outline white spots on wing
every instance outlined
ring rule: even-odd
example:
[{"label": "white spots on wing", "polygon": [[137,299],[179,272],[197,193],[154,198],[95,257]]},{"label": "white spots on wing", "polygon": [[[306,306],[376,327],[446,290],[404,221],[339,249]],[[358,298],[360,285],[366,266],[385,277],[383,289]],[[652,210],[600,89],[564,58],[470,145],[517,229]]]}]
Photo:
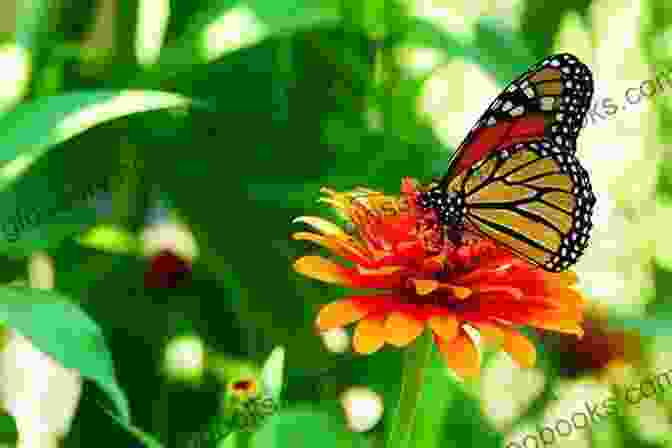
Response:
[{"label": "white spots on wing", "polygon": [[549,111],[553,109],[554,103],[555,103],[554,98],[550,97],[542,97],[540,100],[540,106],[542,111]]},{"label": "white spots on wing", "polygon": [[521,106],[518,106],[512,110],[511,109],[510,115],[515,117],[516,116],[522,115],[525,111],[525,109],[523,105],[519,105]]}]

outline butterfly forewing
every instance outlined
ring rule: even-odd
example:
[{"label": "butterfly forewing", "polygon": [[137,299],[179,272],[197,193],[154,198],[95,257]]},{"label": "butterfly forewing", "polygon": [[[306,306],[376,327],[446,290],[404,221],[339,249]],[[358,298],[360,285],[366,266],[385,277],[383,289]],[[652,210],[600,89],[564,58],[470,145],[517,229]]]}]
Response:
[{"label": "butterfly forewing", "polygon": [[450,161],[448,172],[441,182],[444,186],[466,169],[492,152],[514,143],[520,143],[545,138],[566,152],[572,153],[576,152],[576,140],[583,124],[593,96],[593,79],[590,70],[574,56],[569,54],[559,54],[545,58],[534,65],[526,72],[509,84],[504,90],[490,105],[471,130]]},{"label": "butterfly forewing", "polygon": [[595,200],[588,174],[573,154],[563,146],[548,139],[544,138],[506,146],[494,151],[453,179],[446,188],[446,194],[457,193],[462,197],[466,225],[485,236],[499,242],[518,254],[550,271],[560,271],[575,263],[586,248],[592,223],[591,218]]}]

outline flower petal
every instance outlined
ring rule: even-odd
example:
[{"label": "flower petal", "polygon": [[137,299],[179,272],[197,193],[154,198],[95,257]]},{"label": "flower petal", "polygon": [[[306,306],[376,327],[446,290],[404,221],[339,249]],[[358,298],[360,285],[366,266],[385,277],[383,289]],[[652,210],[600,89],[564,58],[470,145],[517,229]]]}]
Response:
[{"label": "flower petal", "polygon": [[366,310],[359,308],[350,300],[347,299],[330,303],[323,307],[318,314],[316,323],[320,331],[326,331],[331,329],[343,327],[362,318],[367,314]]},{"label": "flower petal", "polygon": [[526,337],[515,330],[511,328],[502,328],[502,332],[504,336],[503,343],[503,349],[511,356],[514,361],[522,367],[527,368],[534,367],[536,360],[536,348]]},{"label": "flower petal", "polygon": [[560,273],[546,273],[545,280],[548,286],[552,288],[560,288],[572,286],[578,283],[578,277],[575,272],[571,271],[565,271]]},{"label": "flower petal", "polygon": [[305,256],[295,261],[294,268],[297,272],[309,277],[315,279],[328,283],[333,283],[348,286],[352,285],[352,281],[348,275],[348,270],[342,266],[334,262],[319,256]]},{"label": "flower petal", "polygon": [[458,336],[454,338],[451,342],[441,341],[438,346],[439,350],[448,366],[455,371],[457,375],[463,378],[477,376],[480,372],[480,363],[479,354],[471,338],[462,330]]},{"label": "flower petal", "polygon": [[302,216],[294,219],[291,223],[304,223],[312,227],[320,232],[324,235],[334,237],[346,241],[353,239],[349,235],[334,223],[318,217]]},{"label": "flower petal", "polygon": [[395,312],[389,315],[385,323],[386,339],[388,343],[397,347],[403,347],[408,345],[420,335],[424,328],[424,324],[420,321],[403,313]]},{"label": "flower petal", "polygon": [[353,338],[353,348],[357,353],[364,354],[369,354],[377,351],[384,345],[386,337],[386,333],[383,319],[377,318],[368,318],[361,321],[357,324]]},{"label": "flower petal", "polygon": [[492,323],[488,322],[474,322],[470,324],[472,324],[478,331],[480,335],[483,339],[485,343],[493,345],[498,345],[502,341],[504,337],[503,332],[501,327]]},{"label": "flower petal", "polygon": [[412,279],[413,283],[414,283],[417,294],[423,296],[431,293],[437,289],[440,285],[439,281],[428,279]]},{"label": "flower petal", "polygon": [[429,320],[429,325],[432,331],[445,342],[448,343],[452,341],[458,334],[458,322],[455,316],[451,315],[441,315],[437,316],[432,316]]},{"label": "flower petal", "polygon": [[454,295],[457,299],[464,300],[468,298],[472,295],[473,291],[470,289],[465,287],[459,286],[452,286],[451,288]]},{"label": "flower petal", "polygon": [[536,315],[528,320],[527,325],[533,326],[541,329],[573,334],[577,335],[581,338],[584,333],[576,316],[572,315],[568,316],[567,313],[555,312],[547,312],[542,315]]},{"label": "flower petal", "polygon": [[309,232],[297,232],[291,235],[293,239],[298,240],[310,241],[315,243],[330,250],[336,254],[345,258],[355,263],[366,265],[370,265],[371,264],[364,251],[365,249],[355,242],[347,242],[334,237],[327,237]]},{"label": "flower petal", "polygon": [[521,290],[517,288],[509,286],[491,285],[485,285],[487,286],[478,287],[473,289],[473,293],[486,294],[484,293],[493,294],[505,294],[510,296],[514,299],[519,300],[524,296]]},{"label": "flower petal", "polygon": [[556,308],[570,310],[582,310],[585,303],[585,299],[581,293],[577,290],[572,288],[563,288],[561,289],[555,289],[548,291],[546,297],[545,295],[544,300],[552,304]]}]

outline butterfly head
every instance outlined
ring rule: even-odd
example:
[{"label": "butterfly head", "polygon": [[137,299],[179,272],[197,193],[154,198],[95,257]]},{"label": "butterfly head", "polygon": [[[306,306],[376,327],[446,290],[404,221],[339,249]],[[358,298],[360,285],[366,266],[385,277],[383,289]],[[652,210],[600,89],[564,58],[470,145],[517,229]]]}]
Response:
[{"label": "butterfly head", "polygon": [[425,209],[429,209],[434,210],[439,221],[444,225],[450,229],[458,229],[462,228],[464,216],[464,199],[459,193],[452,191],[446,191],[440,186],[435,186],[421,193],[418,198],[418,202],[419,206]]}]

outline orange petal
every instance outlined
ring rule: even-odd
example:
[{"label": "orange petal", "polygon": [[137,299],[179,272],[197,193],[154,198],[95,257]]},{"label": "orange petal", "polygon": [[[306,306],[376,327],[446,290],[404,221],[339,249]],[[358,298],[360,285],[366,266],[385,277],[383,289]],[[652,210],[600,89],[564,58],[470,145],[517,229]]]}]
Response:
[{"label": "orange petal", "polygon": [[548,291],[545,300],[551,303],[558,308],[572,310],[581,310],[585,303],[585,299],[579,291],[571,288],[562,288],[558,289],[555,289]]},{"label": "orange petal", "polygon": [[458,335],[458,322],[455,316],[449,315],[441,315],[439,316],[432,316],[429,320],[429,325],[432,331],[446,343],[450,342]]},{"label": "orange petal", "polygon": [[439,287],[440,283],[436,280],[422,279],[414,279],[413,282],[415,286],[416,292],[419,295],[426,295],[431,293]]},{"label": "orange petal", "polygon": [[472,323],[472,325],[476,327],[479,332],[485,343],[494,345],[498,345],[502,340],[504,336],[501,328],[494,324],[486,322],[479,322],[477,323]]},{"label": "orange petal", "polygon": [[557,313],[547,312],[540,316],[536,316],[528,321],[528,325],[547,330],[573,334],[577,335],[581,338],[584,332],[580,325],[579,321],[573,316],[569,316],[565,313]]},{"label": "orange petal", "polygon": [[302,216],[294,219],[291,223],[304,223],[314,228],[326,236],[331,236],[346,241],[353,239],[348,234],[335,224],[322,218],[316,217]]},{"label": "orange petal", "polygon": [[459,286],[452,286],[452,291],[456,298],[463,300],[467,298],[472,295],[472,290],[468,288]]},{"label": "orange petal", "polygon": [[291,235],[293,239],[298,240],[310,241],[315,243],[330,250],[338,255],[355,259],[352,261],[365,263],[368,262],[367,256],[364,252],[364,248],[355,242],[353,241],[347,242],[335,237],[327,237],[313,233],[307,232],[297,232]]},{"label": "orange petal", "polygon": [[342,300],[340,301],[332,302],[323,307],[318,314],[316,323],[320,331],[326,331],[335,328],[343,327],[362,318],[366,315],[366,311],[357,308],[353,302],[349,300]]},{"label": "orange petal", "polygon": [[503,336],[504,334],[503,348],[513,359],[516,363],[525,368],[529,368],[534,366],[536,361],[536,348],[526,337],[515,330],[511,328],[502,328]]},{"label": "orange petal", "polygon": [[505,286],[491,285],[493,286],[486,286],[474,289],[476,293],[503,293],[508,294],[514,298],[514,299],[519,300],[524,296],[521,290],[513,287]]},{"label": "orange petal", "polygon": [[578,281],[578,277],[575,272],[569,271],[565,271],[560,273],[547,273],[545,279],[546,283],[552,288],[561,288],[570,286],[575,285]]},{"label": "orange petal", "polygon": [[357,324],[353,338],[353,347],[356,352],[362,354],[369,354],[375,352],[381,348],[385,344],[386,333],[383,319],[364,319]]},{"label": "orange petal", "polygon": [[384,266],[379,268],[373,269],[369,269],[362,266],[357,266],[358,272],[363,275],[379,275],[383,276],[386,275],[390,275],[403,269],[403,266]]},{"label": "orange petal", "polygon": [[422,322],[418,320],[399,312],[394,312],[389,315],[385,323],[386,339],[388,343],[397,347],[403,347],[408,345],[422,333],[424,326]]},{"label": "orange petal", "polygon": [[333,283],[348,286],[352,284],[351,280],[347,275],[347,269],[336,263],[319,256],[305,256],[295,261],[294,268],[297,272],[309,277],[315,279],[328,283]]},{"label": "orange petal", "polygon": [[459,335],[450,342],[441,341],[439,345],[439,349],[447,365],[457,373],[457,375],[463,378],[477,376],[480,372],[480,361],[478,352],[470,337],[462,330]]}]

